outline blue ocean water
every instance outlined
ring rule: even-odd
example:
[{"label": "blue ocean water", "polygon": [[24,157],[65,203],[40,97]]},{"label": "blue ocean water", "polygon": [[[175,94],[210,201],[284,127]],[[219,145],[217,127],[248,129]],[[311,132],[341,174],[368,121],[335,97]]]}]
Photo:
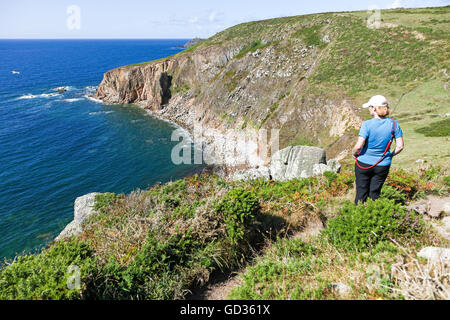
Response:
[{"label": "blue ocean water", "polygon": [[[76,197],[92,192],[107,192],[126,193],[138,188],[146,188],[157,182],[164,182],[186,176],[194,170],[193,166],[175,166],[170,159],[172,147],[178,143],[170,140],[174,127],[168,123],[149,116],[137,107],[118,105],[108,105],[88,98],[102,79],[104,72],[116,67],[165,57],[180,51],[177,46],[187,43],[187,39],[172,40],[0,40],[0,258],[10,258],[19,253],[35,250],[52,240],[73,218],[73,202]],[[58,93],[59,86],[68,90],[63,93]]]}]

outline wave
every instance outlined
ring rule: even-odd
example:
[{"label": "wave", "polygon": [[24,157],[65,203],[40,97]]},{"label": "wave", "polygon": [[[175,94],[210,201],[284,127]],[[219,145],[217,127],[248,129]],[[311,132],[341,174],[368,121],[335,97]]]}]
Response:
[{"label": "wave", "polygon": [[85,98],[90,100],[94,102],[103,104],[104,102],[102,100],[94,98],[93,97],[86,94],[87,95],[82,96]]},{"label": "wave", "polygon": [[169,124],[173,127],[179,130],[186,141],[190,143],[193,143],[193,136],[189,133],[190,132],[176,123],[172,121],[159,116],[152,113],[152,111],[147,109],[144,109],[148,116],[150,116],[156,118]]},{"label": "wave", "polygon": [[41,97],[46,97],[44,98],[57,96],[60,94],[56,93],[45,93],[47,94],[42,94],[38,96]]},{"label": "wave", "polygon": [[60,95],[57,93],[43,93],[45,94],[36,95],[32,94],[28,94],[21,96],[15,99],[19,100],[26,99],[42,98],[46,98],[58,96]]},{"label": "wave", "polygon": [[62,101],[70,102],[74,102],[83,100],[83,98],[68,98],[70,99],[65,99]]},{"label": "wave", "polygon": [[27,94],[29,95],[24,95],[17,98],[17,100],[26,99],[32,99],[37,97],[38,96],[31,94]]},{"label": "wave", "polygon": [[115,112],[113,111],[100,111],[96,112],[90,112],[89,115],[93,115],[104,114],[109,114]]},{"label": "wave", "polygon": [[71,86],[59,86],[61,87],[57,87],[50,90],[54,91],[58,91],[61,90],[68,91],[74,88]]}]

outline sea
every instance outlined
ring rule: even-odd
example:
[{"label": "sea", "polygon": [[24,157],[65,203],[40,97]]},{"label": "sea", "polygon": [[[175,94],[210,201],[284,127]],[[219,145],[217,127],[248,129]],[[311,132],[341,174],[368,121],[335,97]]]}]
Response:
[{"label": "sea", "polygon": [[194,165],[175,165],[171,160],[171,150],[179,141],[171,141],[172,132],[178,127],[170,123],[150,116],[143,110],[134,105],[110,105],[91,98],[106,71],[120,66],[154,60],[175,54],[190,39],[90,40],[0,40],[0,260],[7,261],[19,255],[38,251],[54,239],[73,218],[74,199],[90,192],[103,192],[128,193],[136,189],[146,189],[159,182],[163,183],[190,175],[199,168]]}]

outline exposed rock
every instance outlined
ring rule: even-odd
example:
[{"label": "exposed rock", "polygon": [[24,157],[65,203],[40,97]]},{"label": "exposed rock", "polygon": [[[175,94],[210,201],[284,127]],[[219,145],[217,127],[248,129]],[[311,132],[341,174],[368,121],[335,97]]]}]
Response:
[{"label": "exposed rock", "polygon": [[450,216],[447,216],[437,223],[433,223],[433,226],[443,238],[449,241],[450,241]]},{"label": "exposed rock", "polygon": [[262,166],[258,168],[252,168],[247,170],[243,170],[237,171],[232,175],[232,179],[235,180],[243,180],[245,181],[250,180],[254,180],[262,178],[262,179],[269,180],[270,178],[270,172],[268,167]]},{"label": "exposed rock", "polygon": [[317,164],[314,164],[313,167],[312,175],[321,175],[325,172],[327,171],[331,171],[331,168],[325,164],[321,163]]},{"label": "exposed rock", "polygon": [[324,224],[319,218],[315,218],[308,222],[304,228],[298,233],[294,236],[295,240],[297,238],[303,239],[301,240],[306,241],[312,237],[318,236],[323,229],[325,228]]},{"label": "exposed rock", "polygon": [[352,291],[351,287],[345,284],[339,283],[335,283],[331,284],[332,291],[334,291],[341,296],[345,297],[346,296]]},{"label": "exposed rock", "polygon": [[183,48],[187,49],[203,41],[205,39],[199,38],[195,38],[191,40],[185,44],[184,44]]},{"label": "exposed rock", "polygon": [[327,166],[334,172],[339,173],[341,168],[341,164],[339,163],[337,159],[331,159],[327,161]]},{"label": "exposed rock", "polygon": [[[195,126],[215,131],[214,136],[204,138],[204,146],[212,145],[219,159],[224,158],[223,165],[232,166],[234,161],[227,150],[220,146],[220,140],[231,141],[233,129],[247,132],[255,128],[269,131],[275,129],[280,131],[279,145],[283,147],[289,144],[295,138],[308,136],[313,143],[321,144],[316,132],[327,132],[330,141],[338,139],[351,128],[358,129],[362,121],[355,112],[353,101],[342,94],[321,95],[315,99],[305,99],[305,103],[299,104],[297,95],[291,90],[290,98],[282,88],[292,87],[294,83],[298,83],[297,91],[308,97],[307,83],[303,81],[308,75],[314,74],[317,64],[322,58],[317,47],[296,45],[281,53],[277,52],[274,44],[258,49],[236,60],[236,55],[242,50],[243,43],[227,42],[219,45],[199,46],[197,49],[172,56],[168,58],[138,65],[120,67],[106,72],[95,94],[96,98],[108,103],[128,104],[133,103],[150,110],[153,115],[172,121],[187,130],[193,135]],[[252,155],[247,168],[263,165],[267,159],[257,159]],[[261,150],[268,144],[261,138],[255,150]],[[334,152],[338,155],[341,144],[334,144]],[[276,39],[266,39],[269,44]],[[299,55],[308,58],[302,60]]]},{"label": "exposed rock", "polygon": [[429,209],[429,203],[426,201],[422,201],[415,203],[411,204],[406,207],[409,210],[413,210],[420,214],[425,215],[428,213]]},{"label": "exposed rock", "polygon": [[450,197],[441,198],[439,197],[430,195],[425,199],[411,204],[407,206],[407,209],[415,211],[420,214],[429,216],[429,217],[437,219],[444,213],[450,213]]},{"label": "exposed rock", "polygon": [[283,181],[298,178],[304,178],[321,174],[326,171],[331,171],[338,172],[340,165],[336,160],[329,161],[330,165],[327,165],[326,160],[326,151],[320,148],[307,146],[290,146],[275,153],[272,157],[269,169],[270,169],[270,173],[273,179]]},{"label": "exposed rock", "polygon": [[426,247],[422,249],[421,249],[419,253],[417,254],[418,256],[426,259],[431,261],[432,262],[440,262],[438,261],[446,262],[450,262],[450,249],[448,248],[430,247]]},{"label": "exposed rock", "polygon": [[95,192],[76,198],[74,205],[74,220],[68,224],[65,228],[55,239],[56,241],[70,236],[77,235],[81,234],[82,230],[82,224],[94,211],[93,207],[95,203],[95,196],[99,194]]},{"label": "exposed rock", "polygon": [[272,157],[270,165],[270,171],[273,179],[283,181],[298,178],[305,178],[314,175],[314,165],[322,163],[322,164],[326,164],[326,155],[325,150],[316,147],[304,146],[296,146],[294,147],[290,146],[275,153]]}]

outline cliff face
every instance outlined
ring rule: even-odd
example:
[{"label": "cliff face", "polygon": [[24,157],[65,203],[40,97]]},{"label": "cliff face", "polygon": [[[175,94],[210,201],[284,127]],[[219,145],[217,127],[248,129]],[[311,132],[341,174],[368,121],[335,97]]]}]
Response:
[{"label": "cliff face", "polygon": [[[270,129],[280,129],[280,148],[293,141],[299,144],[320,144],[321,137],[325,137],[326,143],[337,140],[351,127],[358,127],[360,120],[353,111],[352,104],[346,96],[334,97],[318,96],[313,99],[308,96],[306,78],[312,72],[321,51],[313,46],[308,47],[298,44],[291,53],[300,59],[293,59],[284,54],[278,54],[272,45],[250,52],[242,57],[235,58],[243,48],[239,45],[225,46],[210,46],[160,61],[143,65],[117,68],[106,73],[96,93],[96,97],[110,103],[136,103],[158,115],[175,122],[192,132],[195,126],[214,130],[214,137],[204,137],[206,145],[215,144],[214,150],[223,156],[226,151],[217,145],[217,135],[229,140],[231,130],[241,130],[250,136],[258,129],[267,129],[270,140]],[[260,156],[257,151],[248,161],[248,166],[257,166],[267,162],[267,158]],[[227,156],[224,163],[233,166],[237,164],[234,158]],[[305,96],[310,100],[305,103]]]},{"label": "cliff face", "polygon": [[[215,152],[224,157],[229,153],[223,146],[223,140],[232,139],[231,130],[241,130],[251,137],[260,129],[279,129],[280,148],[290,145],[313,145],[326,149],[328,158],[335,157],[342,158],[348,155],[362,121],[358,114],[358,107],[375,93],[392,92],[391,100],[402,91],[393,89],[416,84],[430,76],[434,69],[431,59],[429,66],[413,68],[417,75],[405,71],[404,78],[400,77],[398,69],[414,63],[410,53],[425,45],[424,41],[409,36],[410,32],[399,27],[374,30],[366,27],[366,21],[352,14],[322,14],[260,21],[243,24],[226,30],[177,55],[161,60],[133,66],[121,67],[107,72],[97,90],[96,97],[110,103],[136,103],[162,117],[173,121],[192,132],[196,126],[214,130],[213,137],[205,137],[205,145],[214,145]],[[247,166],[259,166],[268,160],[259,155],[260,142],[256,142],[255,151]],[[402,45],[389,51],[380,51],[375,44]],[[224,162],[231,165],[236,164],[235,157],[228,157]],[[446,54],[436,51],[435,55],[439,57]],[[396,42],[392,43],[392,34]]]}]

